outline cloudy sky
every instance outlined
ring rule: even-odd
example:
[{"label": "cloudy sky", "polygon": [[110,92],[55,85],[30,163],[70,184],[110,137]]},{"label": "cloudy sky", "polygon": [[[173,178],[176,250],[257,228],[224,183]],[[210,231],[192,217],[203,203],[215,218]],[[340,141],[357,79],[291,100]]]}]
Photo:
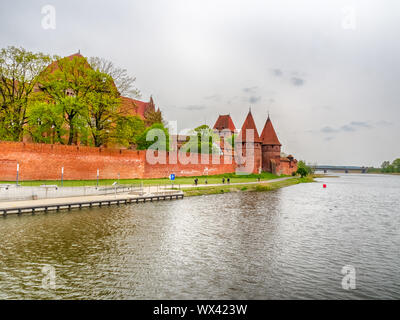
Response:
[{"label": "cloudy sky", "polygon": [[[69,55],[80,50],[83,55],[104,57],[127,69],[137,80],[136,85],[142,91],[142,100],[147,100],[151,94],[167,120],[177,120],[180,129],[194,127],[205,123],[213,125],[218,115],[230,113],[236,126],[240,128],[250,106],[260,132],[269,111],[284,151],[313,163],[341,165],[380,165],[382,161],[400,157],[400,107],[400,41],[400,1],[319,1],[257,1],[207,0],[89,1],[85,0],[51,1],[2,0],[0,4],[0,47],[11,45],[52,54]],[[44,5],[53,5],[56,11],[56,29],[44,29],[42,9]]]}]

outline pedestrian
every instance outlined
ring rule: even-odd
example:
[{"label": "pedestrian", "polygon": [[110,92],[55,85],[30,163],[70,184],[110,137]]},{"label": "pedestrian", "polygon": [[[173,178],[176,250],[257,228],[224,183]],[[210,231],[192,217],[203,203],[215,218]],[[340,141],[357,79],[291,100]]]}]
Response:
[{"label": "pedestrian", "polygon": [[224,185],[225,181],[225,178],[222,178],[222,182]]},{"label": "pedestrian", "polygon": [[205,184],[208,184],[208,182],[206,178],[205,180]]},{"label": "pedestrian", "polygon": [[196,187],[198,183],[198,179],[196,177],[194,180]]},{"label": "pedestrian", "polygon": [[229,185],[230,181],[230,178],[227,178],[227,182]]}]

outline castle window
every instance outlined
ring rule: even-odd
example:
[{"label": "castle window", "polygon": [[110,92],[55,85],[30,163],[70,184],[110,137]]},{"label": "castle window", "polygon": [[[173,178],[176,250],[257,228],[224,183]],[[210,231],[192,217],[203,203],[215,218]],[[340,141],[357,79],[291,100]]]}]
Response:
[{"label": "castle window", "polygon": [[71,97],[75,96],[75,94],[73,90],[71,89],[66,89],[66,94],[67,96],[71,96]]}]

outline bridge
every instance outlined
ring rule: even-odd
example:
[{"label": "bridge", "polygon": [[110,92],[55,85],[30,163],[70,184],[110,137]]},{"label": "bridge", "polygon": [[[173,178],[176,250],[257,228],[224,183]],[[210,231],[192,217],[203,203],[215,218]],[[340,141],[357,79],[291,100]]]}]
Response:
[{"label": "bridge", "polygon": [[322,171],[325,173],[329,171],[341,172],[348,173],[365,173],[368,171],[368,167],[350,166],[341,166],[323,165],[314,165],[316,166],[312,166],[315,171]]}]

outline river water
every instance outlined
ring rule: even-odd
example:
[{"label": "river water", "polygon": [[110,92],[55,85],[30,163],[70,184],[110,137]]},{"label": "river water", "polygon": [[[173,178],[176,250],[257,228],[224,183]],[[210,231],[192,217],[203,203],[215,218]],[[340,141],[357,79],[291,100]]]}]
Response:
[{"label": "river water", "polygon": [[[270,192],[240,192],[221,195],[212,195],[134,205],[76,210],[66,212],[19,216],[9,216],[0,219],[0,299],[275,299],[345,299],[400,299],[400,176],[348,174],[335,178],[318,179],[317,183],[301,184]],[[355,272],[355,289],[342,289],[343,266],[351,266]]]}]

